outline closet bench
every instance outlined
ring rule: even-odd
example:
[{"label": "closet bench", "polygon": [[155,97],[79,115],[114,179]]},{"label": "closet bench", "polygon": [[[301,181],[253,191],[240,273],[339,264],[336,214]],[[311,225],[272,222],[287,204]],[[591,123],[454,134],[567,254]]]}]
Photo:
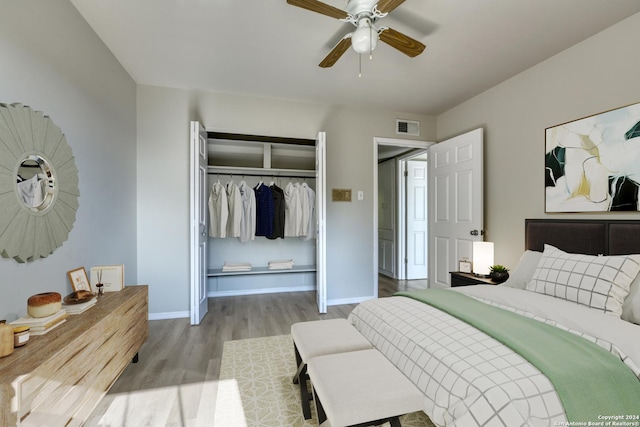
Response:
[{"label": "closet bench", "polygon": [[413,383],[381,353],[375,349],[357,351],[316,357],[308,361],[308,371],[313,388],[313,393],[320,426],[327,418],[332,426],[361,426],[378,425],[388,422],[394,427],[400,427],[399,417],[405,414],[423,410],[423,396]]},{"label": "closet bench", "polygon": [[371,343],[359,333],[355,327],[344,318],[301,322],[291,325],[291,334],[293,339],[297,366],[297,371],[293,379],[294,384],[299,384],[303,414],[305,419],[311,419],[310,401],[312,397],[308,391],[307,382],[309,378],[307,371],[307,363],[314,357],[331,354],[368,349],[372,348]]}]

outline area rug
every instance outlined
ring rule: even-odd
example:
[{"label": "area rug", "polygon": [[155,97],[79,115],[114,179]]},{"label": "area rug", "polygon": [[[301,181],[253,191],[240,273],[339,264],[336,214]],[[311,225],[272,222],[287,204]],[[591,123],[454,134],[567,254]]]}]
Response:
[{"label": "area rug", "polygon": [[[268,337],[224,342],[215,412],[214,427],[305,427],[318,426],[312,402],[312,420],[303,420],[298,386],[291,383],[296,370],[296,366],[291,335]],[[403,427],[434,427],[423,411],[402,416],[401,423]]]}]

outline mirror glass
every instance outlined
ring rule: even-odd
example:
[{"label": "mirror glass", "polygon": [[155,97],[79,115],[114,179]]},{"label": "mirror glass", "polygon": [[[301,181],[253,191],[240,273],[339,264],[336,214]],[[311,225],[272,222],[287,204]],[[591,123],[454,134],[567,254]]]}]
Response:
[{"label": "mirror glass", "polygon": [[22,160],[18,169],[16,179],[17,192],[20,199],[26,208],[34,212],[40,212],[44,211],[50,207],[54,200],[56,186],[55,175],[50,164],[46,159],[39,155],[29,155],[26,159]]}]

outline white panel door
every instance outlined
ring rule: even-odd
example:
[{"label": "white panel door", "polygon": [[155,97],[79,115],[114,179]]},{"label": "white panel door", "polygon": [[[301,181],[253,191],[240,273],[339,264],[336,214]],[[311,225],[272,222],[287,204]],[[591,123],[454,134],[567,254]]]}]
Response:
[{"label": "white panel door", "polygon": [[425,279],[428,277],[427,256],[427,162],[419,160],[408,160],[406,163],[407,167],[406,184],[406,201],[407,205],[406,212],[406,280]]},{"label": "white panel door", "polygon": [[190,128],[190,282],[191,288],[190,297],[190,319],[192,325],[198,325],[208,311],[207,288],[207,194],[207,132],[199,122],[192,120]]},{"label": "white panel door", "polygon": [[428,206],[429,218],[429,287],[450,287],[449,272],[458,270],[458,261],[463,258],[472,259],[472,241],[482,241],[483,225],[483,129],[478,129],[433,145],[429,149],[429,202]]},{"label": "white panel door", "polygon": [[317,304],[319,313],[327,313],[327,307],[326,270],[326,168],[326,136],[325,132],[319,132],[316,141],[316,219],[317,225],[316,230],[317,234],[316,239],[316,282]]}]

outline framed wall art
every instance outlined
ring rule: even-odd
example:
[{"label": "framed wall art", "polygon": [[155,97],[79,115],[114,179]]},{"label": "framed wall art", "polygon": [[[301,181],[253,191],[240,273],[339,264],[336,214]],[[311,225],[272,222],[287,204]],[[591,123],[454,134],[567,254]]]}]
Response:
[{"label": "framed wall art", "polygon": [[640,103],[634,104],[547,128],[545,132],[545,209],[546,213],[565,212],[591,212],[640,211],[639,199],[640,177]]}]

